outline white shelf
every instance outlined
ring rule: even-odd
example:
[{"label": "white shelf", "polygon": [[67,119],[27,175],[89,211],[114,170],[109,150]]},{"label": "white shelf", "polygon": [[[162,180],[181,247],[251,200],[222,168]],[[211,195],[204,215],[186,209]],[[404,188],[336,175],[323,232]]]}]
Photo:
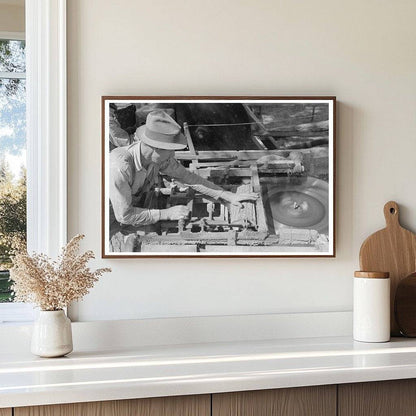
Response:
[{"label": "white shelf", "polygon": [[77,351],[62,359],[42,359],[31,356],[29,352],[6,352],[0,355],[0,407],[5,407],[136,398],[210,393],[370,381],[411,378],[416,377],[416,340],[398,338],[389,343],[375,344],[354,343],[349,337],[266,340],[159,346],[143,346],[135,348],[106,350],[100,349]]}]

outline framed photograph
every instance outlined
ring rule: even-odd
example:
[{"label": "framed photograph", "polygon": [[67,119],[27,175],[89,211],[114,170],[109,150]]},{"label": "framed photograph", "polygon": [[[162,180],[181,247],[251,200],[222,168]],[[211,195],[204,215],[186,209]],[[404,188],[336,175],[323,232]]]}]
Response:
[{"label": "framed photograph", "polygon": [[336,97],[168,97],[104,96],[102,100],[102,256],[107,258],[146,257],[335,257],[335,127]]}]

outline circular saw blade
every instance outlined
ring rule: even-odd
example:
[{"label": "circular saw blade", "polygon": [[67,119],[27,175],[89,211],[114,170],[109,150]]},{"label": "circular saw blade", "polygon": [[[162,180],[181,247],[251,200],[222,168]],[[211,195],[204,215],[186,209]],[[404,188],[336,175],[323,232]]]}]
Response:
[{"label": "circular saw blade", "polygon": [[316,230],[320,233],[327,234],[329,225],[328,204],[328,183],[322,180],[311,177],[305,177],[301,178],[282,178],[272,185],[268,185],[268,191],[267,200],[276,232],[279,228],[303,228]]}]

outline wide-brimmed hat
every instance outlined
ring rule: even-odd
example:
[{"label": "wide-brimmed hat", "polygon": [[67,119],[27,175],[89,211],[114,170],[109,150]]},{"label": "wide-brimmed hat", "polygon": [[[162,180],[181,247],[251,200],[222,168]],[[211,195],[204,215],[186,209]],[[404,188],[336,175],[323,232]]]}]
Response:
[{"label": "wide-brimmed hat", "polygon": [[145,125],[139,127],[136,132],[137,139],[153,147],[161,149],[172,150],[177,150],[184,149],[187,145],[187,141],[184,135],[182,134],[180,125],[163,110],[156,110],[149,113],[147,116]]}]

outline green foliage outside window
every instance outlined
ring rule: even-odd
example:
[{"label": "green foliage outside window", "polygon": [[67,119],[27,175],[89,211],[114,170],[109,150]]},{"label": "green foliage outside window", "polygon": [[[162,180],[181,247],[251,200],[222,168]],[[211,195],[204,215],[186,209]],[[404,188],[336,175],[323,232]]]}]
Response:
[{"label": "green foliage outside window", "polygon": [[15,182],[7,164],[4,160],[0,162],[0,260],[0,302],[6,302],[11,300],[12,296],[10,289],[9,275],[8,270],[12,265],[11,260],[14,250],[24,247],[26,239],[26,174],[23,168],[20,179]]},{"label": "green foliage outside window", "polygon": [[10,289],[11,284],[8,270],[12,265],[11,260],[14,250],[25,245],[26,239],[26,172],[24,167],[25,163],[26,129],[26,82],[24,78],[25,66],[25,42],[16,40],[0,40],[0,72],[7,75],[0,78],[0,302],[6,302],[11,301],[13,296]]}]

